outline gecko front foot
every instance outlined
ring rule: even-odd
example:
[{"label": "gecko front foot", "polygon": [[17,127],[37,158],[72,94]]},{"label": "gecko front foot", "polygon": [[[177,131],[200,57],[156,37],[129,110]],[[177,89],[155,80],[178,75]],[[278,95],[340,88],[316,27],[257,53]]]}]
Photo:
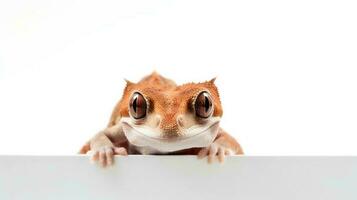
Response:
[{"label": "gecko front foot", "polygon": [[209,147],[203,148],[199,151],[198,156],[197,154],[198,159],[201,159],[207,156],[207,159],[208,163],[212,163],[214,159],[214,158],[218,158],[218,162],[223,163],[226,155],[233,155],[233,151],[231,149],[227,148],[216,142],[213,142]]},{"label": "gecko front foot", "polygon": [[124,147],[120,147],[104,146],[92,151],[91,153],[92,153],[91,159],[93,162],[97,162],[103,167],[109,166],[113,164],[114,162],[114,155],[121,155],[125,156],[128,155],[127,151]]}]

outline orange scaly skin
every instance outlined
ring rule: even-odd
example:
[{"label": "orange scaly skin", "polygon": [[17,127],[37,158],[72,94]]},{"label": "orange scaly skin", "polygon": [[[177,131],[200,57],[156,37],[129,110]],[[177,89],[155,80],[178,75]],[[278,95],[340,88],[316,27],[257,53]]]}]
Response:
[{"label": "orange scaly skin", "polygon": [[[81,148],[80,153],[85,155],[88,151],[92,151],[92,159],[99,162],[103,167],[113,164],[113,155],[142,154],[159,154],[182,155],[197,155],[199,159],[207,156],[210,163],[216,156],[220,162],[223,162],[225,155],[239,154],[243,154],[243,150],[236,140],[221,128],[217,128],[216,134],[210,144],[204,147],[195,147],[166,152],[153,150],[152,148],[146,149],[144,148],[140,149],[136,146],[130,143],[125,132],[124,123],[129,120],[129,124],[136,127],[148,127],[147,130],[156,130],[163,141],[179,140],[186,136],[187,132],[183,131],[191,127],[201,126],[211,128],[207,125],[212,119],[219,120],[223,113],[218,91],[214,83],[215,79],[201,83],[189,83],[177,86],[173,81],[165,78],[155,72],[136,83],[133,83],[128,81],[121,99],[114,108],[109,122],[107,128],[97,134],[91,139]],[[198,94],[203,91],[209,93],[212,100],[213,111],[210,117],[204,119],[195,115],[195,108],[193,105]],[[135,119],[131,116],[129,107],[132,96],[135,92],[140,92],[146,100],[148,106],[146,116],[142,119]]]}]

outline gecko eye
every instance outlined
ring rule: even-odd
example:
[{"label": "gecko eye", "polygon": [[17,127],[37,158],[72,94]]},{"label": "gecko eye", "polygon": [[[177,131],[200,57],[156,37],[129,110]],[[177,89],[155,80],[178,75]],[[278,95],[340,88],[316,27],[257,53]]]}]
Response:
[{"label": "gecko eye", "polygon": [[213,105],[212,100],[209,93],[207,92],[201,92],[197,97],[194,104],[195,110],[197,116],[203,118],[207,118],[212,114],[213,110]]},{"label": "gecko eye", "polygon": [[130,104],[129,105],[130,109],[129,110],[132,117],[136,119],[141,119],[145,117],[146,115],[147,107],[147,103],[145,99],[141,93],[135,92],[132,96],[130,100]]}]

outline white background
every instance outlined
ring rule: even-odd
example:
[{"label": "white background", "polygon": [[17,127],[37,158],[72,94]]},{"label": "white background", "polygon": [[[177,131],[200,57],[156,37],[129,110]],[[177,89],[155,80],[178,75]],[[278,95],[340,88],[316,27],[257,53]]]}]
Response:
[{"label": "white background", "polygon": [[87,139],[106,126],[113,107],[121,96],[125,78],[135,82],[155,69],[160,73],[181,83],[207,80],[218,75],[217,84],[220,90],[224,111],[222,126],[240,141],[247,155],[356,155],[357,115],[357,8],[355,1],[317,1],[313,0],[299,1],[176,1],[169,0],[153,1],[55,1],[0,1],[0,154],[74,154]]}]

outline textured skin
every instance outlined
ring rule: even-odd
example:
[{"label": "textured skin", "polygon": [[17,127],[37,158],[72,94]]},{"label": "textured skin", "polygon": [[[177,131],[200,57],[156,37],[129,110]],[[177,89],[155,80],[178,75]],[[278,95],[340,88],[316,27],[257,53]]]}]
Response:
[{"label": "textured skin", "polygon": [[[189,83],[177,86],[176,83],[169,79],[168,80],[155,72],[150,75],[145,77],[137,83],[133,83],[128,80],[122,97],[113,110],[111,117],[106,129],[100,132],[85,144],[80,151],[81,154],[85,154],[90,150],[94,151],[93,160],[98,161],[104,166],[112,164],[113,161],[111,157],[115,154],[123,155],[132,154],[138,154],[138,151],[131,147],[123,134],[119,124],[122,117],[129,117],[129,111],[128,107],[131,94],[136,91],[139,91],[145,95],[149,103],[149,113],[158,113],[162,118],[159,127],[165,133],[165,137],[170,137],[179,133],[177,116],[193,112],[192,105],[197,94],[203,90],[209,91],[213,100],[213,104],[214,108],[213,117],[221,117],[223,113],[219,95],[217,88],[214,83],[215,79],[200,83]],[[243,150],[236,140],[220,128],[217,136],[212,145],[206,148],[193,148],[169,153],[175,155],[196,155],[200,158],[207,156],[210,163],[216,155],[219,161],[223,161],[225,155],[238,154],[243,154]],[[200,123],[198,118],[194,123]]]},{"label": "textured skin", "polygon": [[189,105],[197,93],[203,89],[207,89],[210,91],[215,103],[213,116],[222,116],[223,111],[221,105],[217,88],[214,84],[214,78],[213,80],[201,83],[189,83],[178,86],[171,80],[167,79],[156,73],[154,73],[146,77],[145,77],[139,82],[135,84],[128,81],[121,100],[117,104],[113,112],[108,126],[113,126],[120,117],[129,117],[128,108],[129,101],[130,96],[133,91],[140,91],[146,94],[150,98],[150,102],[154,107],[152,111],[156,113],[162,113],[165,115],[164,119],[163,128],[173,126],[175,126],[175,116],[179,113],[186,113],[190,107]]}]

